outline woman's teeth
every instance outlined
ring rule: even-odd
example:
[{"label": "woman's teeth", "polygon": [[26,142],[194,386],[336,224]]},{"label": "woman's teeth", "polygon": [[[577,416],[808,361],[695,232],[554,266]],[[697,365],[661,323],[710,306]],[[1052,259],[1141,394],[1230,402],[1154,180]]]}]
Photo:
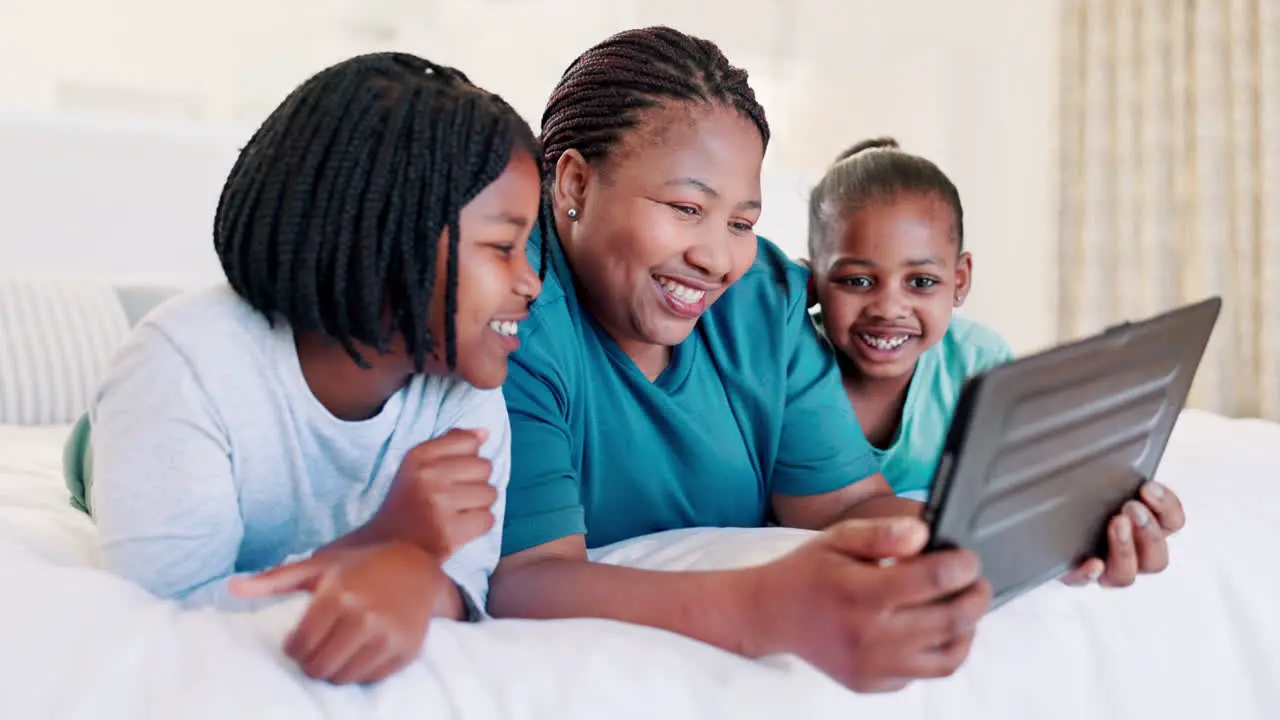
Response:
[{"label": "woman's teeth", "polygon": [[705,295],[707,291],[695,289],[690,287],[666,278],[658,279],[661,287],[680,301],[692,304],[700,301]]},{"label": "woman's teeth", "polygon": [[516,321],[504,320],[494,320],[489,323],[489,327],[500,335],[507,336],[513,336],[517,334],[518,330],[518,324]]},{"label": "woman's teeth", "polygon": [[863,333],[858,335],[864,342],[873,347],[882,350],[893,350],[899,348],[911,337],[907,335],[886,337],[886,336],[871,335]]}]

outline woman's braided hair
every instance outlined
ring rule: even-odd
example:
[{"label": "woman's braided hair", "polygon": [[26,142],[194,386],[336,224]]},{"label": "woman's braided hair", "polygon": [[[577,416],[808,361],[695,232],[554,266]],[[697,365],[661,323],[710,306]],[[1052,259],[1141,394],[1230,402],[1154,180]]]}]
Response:
[{"label": "woman's braided hair", "polygon": [[[719,105],[736,110],[755,125],[766,148],[771,135],[763,107],[757,101],[746,71],[731,64],[716,44],[662,25],[620,32],[589,49],[569,65],[549,99],[541,119],[542,165],[544,178],[552,179],[559,159],[569,149],[577,150],[589,163],[606,159],[624,133],[639,126],[641,111],[671,102]],[[542,235],[547,237],[547,212],[540,215]],[[547,242],[542,242],[542,268],[546,270]]]}]

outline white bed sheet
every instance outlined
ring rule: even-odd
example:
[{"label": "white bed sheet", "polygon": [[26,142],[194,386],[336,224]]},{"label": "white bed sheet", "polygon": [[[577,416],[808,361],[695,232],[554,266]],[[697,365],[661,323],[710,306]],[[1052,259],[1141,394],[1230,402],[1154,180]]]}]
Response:
[{"label": "white bed sheet", "polygon": [[[1280,425],[1185,413],[1161,469],[1161,479],[1178,489],[1188,507],[1192,524],[1174,540],[1174,566],[1126,591],[1076,590],[1051,584],[985,618],[969,662],[951,679],[919,683],[892,695],[860,696],[846,692],[790,656],[751,662],[663,632],[602,621],[433,623],[428,651],[405,672],[373,688],[331,687],[303,679],[278,652],[279,642],[301,613],[302,599],[251,615],[182,611],[94,568],[98,561],[91,524],[67,505],[59,469],[64,428],[0,428],[0,710],[4,718],[339,717],[366,718],[595,718],[607,715],[642,718],[853,717],[907,720],[1030,718],[1280,717],[1280,574],[1275,557],[1280,539]],[[668,533],[604,549],[599,560],[668,569],[728,567],[764,561],[792,549],[806,534],[787,530],[711,530]]]}]

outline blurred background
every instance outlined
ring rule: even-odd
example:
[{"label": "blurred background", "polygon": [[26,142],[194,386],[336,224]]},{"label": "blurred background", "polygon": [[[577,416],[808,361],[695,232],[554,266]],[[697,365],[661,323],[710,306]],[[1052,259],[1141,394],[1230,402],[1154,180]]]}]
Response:
[{"label": "blurred background", "polygon": [[893,135],[909,150],[938,161],[961,189],[975,265],[975,289],[964,311],[1002,332],[1018,352],[1029,352],[1124,319],[1138,319],[1211,294],[1224,295],[1224,312],[1197,383],[1193,404],[1233,415],[1280,416],[1280,0],[445,0],[223,0],[218,3],[146,0],[0,0],[0,264],[0,272],[55,274],[93,272],[189,285],[219,277],[208,236],[216,195],[237,147],[292,87],[327,64],[367,50],[401,49],[461,68],[476,82],[503,95],[537,128],[543,102],[573,57],[618,29],[663,23],[716,41],[734,63],[748,69],[775,131],[766,162],[765,210],[759,230],[798,257],[804,253],[804,193],[838,151],[868,136]]}]

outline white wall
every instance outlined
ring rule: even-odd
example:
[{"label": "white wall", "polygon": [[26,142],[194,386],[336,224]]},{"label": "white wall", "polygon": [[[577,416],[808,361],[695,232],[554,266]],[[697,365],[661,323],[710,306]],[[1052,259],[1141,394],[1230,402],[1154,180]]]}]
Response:
[{"label": "white wall", "polygon": [[[954,176],[966,201],[969,241],[977,259],[977,284],[967,312],[1003,331],[1019,351],[1041,346],[1054,338],[1054,113],[1056,97],[1056,3],[1052,0],[644,0],[228,0],[214,4],[154,0],[0,0],[0,112],[84,114],[207,126],[214,136],[236,136],[255,123],[307,74],[348,55],[372,49],[404,49],[460,67],[481,84],[501,93],[535,124],[547,94],[572,57],[611,32],[630,26],[664,22],[717,41],[735,62],[749,69],[776,131],[767,162],[771,184],[761,230],[799,255],[804,245],[803,191],[836,152],[870,134],[894,134],[909,149],[932,157]],[[17,263],[15,241],[0,232],[0,268]],[[13,178],[15,156],[0,156],[0,173]]]}]

